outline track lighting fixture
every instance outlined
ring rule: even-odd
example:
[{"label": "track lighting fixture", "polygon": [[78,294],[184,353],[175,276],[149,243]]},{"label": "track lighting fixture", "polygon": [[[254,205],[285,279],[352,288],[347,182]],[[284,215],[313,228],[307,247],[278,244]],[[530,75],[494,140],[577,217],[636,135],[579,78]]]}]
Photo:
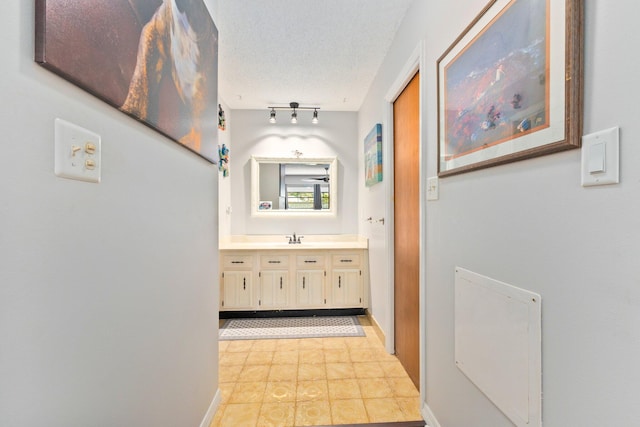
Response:
[{"label": "track lighting fixture", "polygon": [[276,123],[276,110],[281,109],[292,109],[291,120],[291,124],[297,124],[297,110],[313,110],[313,117],[311,122],[314,124],[318,124],[318,113],[319,107],[310,107],[301,106],[296,102],[290,102],[289,107],[275,106],[269,106],[268,109],[271,109],[270,114],[269,123]]}]

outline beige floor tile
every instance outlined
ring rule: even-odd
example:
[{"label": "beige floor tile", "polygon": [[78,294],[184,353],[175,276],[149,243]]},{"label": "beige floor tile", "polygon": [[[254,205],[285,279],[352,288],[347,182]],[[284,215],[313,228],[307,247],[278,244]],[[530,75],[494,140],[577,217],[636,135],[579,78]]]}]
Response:
[{"label": "beige floor tile", "polygon": [[385,362],[380,362],[380,366],[381,366],[384,372],[386,377],[406,377],[408,376],[404,368],[400,362],[396,359],[395,361]]},{"label": "beige floor tile", "polygon": [[327,379],[325,363],[307,364],[300,363],[298,366],[298,381],[313,380],[325,380]]},{"label": "beige floor tile", "polygon": [[225,407],[219,426],[224,427],[255,426],[257,423],[260,411],[261,403],[247,403],[243,404],[230,404]]},{"label": "beige floor tile", "polygon": [[278,381],[297,381],[297,365],[280,365],[272,364],[271,367],[268,379],[269,382]]},{"label": "beige floor tile", "polygon": [[244,352],[225,352],[220,358],[219,364],[222,368],[222,366],[231,366],[244,365],[248,355],[248,353]]},{"label": "beige floor tile", "polygon": [[248,382],[244,383],[237,383],[230,396],[229,400],[229,404],[250,403],[257,403],[263,401],[266,386],[266,382]]},{"label": "beige floor tile", "polygon": [[419,420],[423,420],[422,415],[420,409],[420,402],[418,397],[411,398],[396,398],[397,402],[405,416],[405,420],[410,421]]},{"label": "beige floor tile", "polygon": [[355,337],[347,340],[346,341],[347,346],[349,349],[358,348],[370,348],[372,347],[372,343],[365,337]]},{"label": "beige floor tile", "polygon": [[326,349],[347,349],[347,347],[346,340],[349,338],[339,337],[331,337],[327,338],[323,338],[323,348]]},{"label": "beige floor tile", "polygon": [[298,402],[296,405],[296,413],[295,426],[306,426],[329,425],[331,424],[331,415],[329,401],[325,400],[323,401],[318,401]]},{"label": "beige floor tile", "polygon": [[328,388],[326,380],[314,380],[312,381],[298,381],[297,390],[296,400],[300,402],[303,401],[328,400]]},{"label": "beige floor tile", "polygon": [[264,402],[270,402],[268,403],[279,402],[295,402],[296,398],[297,388],[297,383],[293,381],[278,381],[276,382],[268,382],[266,386],[264,397]]},{"label": "beige floor tile", "polygon": [[300,349],[299,352],[299,364],[321,363],[325,363],[324,352],[320,349]]},{"label": "beige floor tile", "polygon": [[381,363],[386,363],[397,362],[398,360],[396,356],[387,352],[384,347],[381,347],[377,348],[373,348],[371,349],[374,359],[375,360]]},{"label": "beige floor tile", "polygon": [[354,367],[352,363],[327,363],[326,366],[327,375],[327,379],[331,380],[340,379],[347,379],[356,378]]},{"label": "beige floor tile", "polygon": [[252,351],[248,353],[248,356],[245,363],[255,365],[269,365],[273,362],[274,351],[256,351],[252,350]]},{"label": "beige floor tile", "polygon": [[357,379],[359,385],[362,396],[362,398],[393,398],[394,394],[389,384],[385,378],[367,378],[363,379]]},{"label": "beige floor tile", "polygon": [[368,316],[364,315],[358,315],[357,318],[361,326],[371,326],[372,324]]},{"label": "beige floor tile", "polygon": [[278,351],[294,350],[298,350],[299,348],[299,344],[300,340],[298,339],[278,339],[276,345]]},{"label": "beige floor tile", "polygon": [[392,422],[405,421],[405,416],[395,399],[391,398],[383,398],[381,399],[365,399],[364,402],[367,412],[369,416],[370,422]]},{"label": "beige floor tile", "polygon": [[339,424],[351,424],[368,423],[369,418],[362,399],[346,399],[344,400],[336,400],[330,402],[331,408],[332,424],[336,425]]},{"label": "beige floor tile", "polygon": [[274,351],[278,348],[277,347],[278,340],[275,340],[264,339],[260,340],[255,340],[253,345],[251,349],[251,351]]},{"label": "beige floor tile", "polygon": [[237,382],[266,382],[269,376],[271,365],[244,365],[243,369],[237,379]]},{"label": "beige floor tile", "polygon": [[384,377],[384,372],[380,366],[380,364],[376,362],[364,362],[360,363],[353,363],[354,370],[357,378],[377,378]]},{"label": "beige floor tile", "polygon": [[219,341],[218,346],[219,344],[219,352],[223,352],[227,349],[230,342],[231,341]]},{"label": "beige floor tile", "polygon": [[234,340],[230,341],[227,347],[226,352],[249,352],[253,346],[254,340]]},{"label": "beige floor tile", "polygon": [[334,400],[343,399],[361,399],[362,397],[358,381],[355,379],[341,379],[339,380],[329,380],[328,383],[329,398],[332,403]]},{"label": "beige floor tile", "polygon": [[402,378],[387,378],[387,379],[396,397],[418,397],[419,393],[412,381],[407,377]]},{"label": "beige floor tile", "polygon": [[354,348],[349,350],[349,354],[352,362],[371,362],[377,360],[374,355],[373,350],[368,348]]},{"label": "beige floor tile", "polygon": [[278,350],[274,352],[272,364],[276,365],[277,364],[298,364],[299,358],[299,350]]},{"label": "beige floor tile", "polygon": [[210,427],[220,427],[224,410],[227,407],[224,404],[219,406],[209,426]]},{"label": "beige floor tile", "polygon": [[243,368],[243,365],[232,365],[230,366],[220,366],[219,371],[219,379],[220,383],[235,382],[238,378]]},{"label": "beige floor tile", "polygon": [[264,403],[261,408],[261,409],[257,425],[261,427],[294,427],[295,409],[295,405],[288,403]]},{"label": "beige floor tile", "polygon": [[323,347],[323,339],[321,338],[309,338],[305,339],[301,339],[299,342],[299,349],[304,350],[313,350],[322,349]]},{"label": "beige floor tile", "polygon": [[347,363],[351,361],[348,349],[346,347],[341,349],[335,348],[331,348],[323,350],[325,362],[328,363]]},{"label": "beige floor tile", "polygon": [[230,397],[235,387],[236,383],[222,383],[220,384],[221,398],[222,404],[225,405],[229,403]]}]

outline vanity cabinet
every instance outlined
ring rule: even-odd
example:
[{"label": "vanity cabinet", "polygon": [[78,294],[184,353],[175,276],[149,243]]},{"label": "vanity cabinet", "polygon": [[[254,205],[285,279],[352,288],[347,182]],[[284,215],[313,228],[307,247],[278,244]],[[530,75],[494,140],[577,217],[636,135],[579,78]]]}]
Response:
[{"label": "vanity cabinet", "polygon": [[221,250],[221,272],[220,311],[295,310],[345,308],[367,308],[367,302],[365,285],[367,278],[367,249],[306,249],[301,245],[294,248],[287,249]]},{"label": "vanity cabinet", "polygon": [[258,305],[260,309],[283,309],[288,307],[290,290],[289,281],[290,276],[289,265],[289,255],[278,255],[264,254],[259,256],[260,260],[259,283],[259,294]]},{"label": "vanity cabinet", "polygon": [[239,254],[231,254],[222,256],[222,263],[223,269],[220,290],[220,305],[222,310],[243,310],[252,309],[254,305],[253,288],[253,272],[254,256],[241,253]]},{"label": "vanity cabinet", "polygon": [[333,254],[332,259],[331,299],[333,307],[363,307],[363,284],[361,258],[359,254]]},{"label": "vanity cabinet", "polygon": [[313,254],[309,255],[296,255],[296,308],[326,308],[327,301],[325,294],[325,278],[326,274],[325,265],[326,254]]}]

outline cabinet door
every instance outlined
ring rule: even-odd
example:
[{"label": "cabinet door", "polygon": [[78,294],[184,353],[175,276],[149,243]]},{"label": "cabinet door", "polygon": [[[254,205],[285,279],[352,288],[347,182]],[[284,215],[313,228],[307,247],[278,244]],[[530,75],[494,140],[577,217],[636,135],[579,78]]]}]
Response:
[{"label": "cabinet door", "polygon": [[338,269],[333,270],[332,279],[332,305],[336,307],[349,307],[354,308],[363,306],[363,289],[361,277],[361,271],[356,269]]},{"label": "cabinet door", "polygon": [[245,271],[225,271],[223,274],[223,291],[221,305],[223,309],[246,308],[253,308],[252,297],[252,276],[251,272]]},{"label": "cabinet door", "polygon": [[269,308],[284,308],[287,306],[288,284],[288,280],[289,274],[288,270],[275,270],[271,271],[262,271],[260,274],[260,298],[259,302],[260,308],[266,309]]},{"label": "cabinet door", "polygon": [[324,270],[298,270],[296,276],[296,302],[298,307],[325,307],[324,286]]}]

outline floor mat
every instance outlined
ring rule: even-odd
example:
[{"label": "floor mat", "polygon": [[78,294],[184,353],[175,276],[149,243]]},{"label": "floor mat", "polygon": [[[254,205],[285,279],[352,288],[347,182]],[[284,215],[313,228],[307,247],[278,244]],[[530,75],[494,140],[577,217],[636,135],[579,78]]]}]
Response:
[{"label": "floor mat", "polygon": [[239,319],[227,319],[220,329],[219,340],[243,340],[266,339],[305,338],[324,337],[339,337],[344,336],[349,337],[366,336],[356,316],[346,316],[328,317],[320,316],[318,317],[265,318]]}]

